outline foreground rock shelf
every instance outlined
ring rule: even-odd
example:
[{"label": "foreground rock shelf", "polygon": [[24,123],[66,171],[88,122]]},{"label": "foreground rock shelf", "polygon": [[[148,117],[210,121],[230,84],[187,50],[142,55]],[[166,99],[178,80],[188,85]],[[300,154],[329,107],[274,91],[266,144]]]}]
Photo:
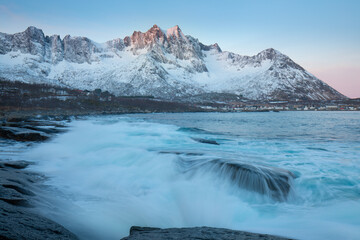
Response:
[{"label": "foreground rock shelf", "polygon": [[177,239],[188,240],[192,239],[205,240],[257,240],[284,240],[288,238],[264,234],[246,232],[220,228],[203,227],[183,228],[173,228],[163,229],[159,228],[143,227],[133,226],[130,230],[130,235],[120,240],[141,240],[145,239],[168,240],[173,240]]},{"label": "foreground rock shelf", "polygon": [[[41,192],[46,176],[28,170],[27,167],[34,163],[27,161],[11,161],[4,159],[0,159],[0,239],[78,239],[78,237],[61,225],[41,215],[36,207],[39,203],[43,201]],[[173,228],[165,229],[133,226],[130,230],[130,235],[122,239],[156,239],[160,240],[185,239],[239,240],[244,239],[254,240],[265,239],[274,240],[289,239],[276,236],[217,228],[205,227],[183,228]],[[64,118],[56,119],[62,121],[44,120],[40,120],[25,118],[16,118],[6,121],[4,120],[0,125],[0,138],[6,139],[10,141],[29,142],[37,142],[44,141],[59,133],[66,131],[66,124],[63,123]],[[217,142],[205,139],[202,143],[215,144],[219,144]],[[187,155],[199,155],[199,153],[184,153]],[[179,155],[185,154],[180,152],[174,152],[172,153]],[[161,152],[168,154],[172,152]]]},{"label": "foreground rock shelf", "polygon": [[4,120],[0,123],[0,138],[8,139],[17,141],[26,142],[37,142],[44,141],[48,139],[53,135],[65,131],[65,126],[60,124],[60,122],[53,121],[37,120],[29,118],[12,118],[14,119]]},{"label": "foreground rock shelf", "polygon": [[44,177],[35,173],[26,170],[25,168],[32,163],[24,161],[15,161],[9,162],[0,160],[0,239],[61,239],[74,240],[79,238],[59,224],[49,219],[44,217],[37,213],[35,206],[39,198],[36,194],[42,186],[40,183]]}]

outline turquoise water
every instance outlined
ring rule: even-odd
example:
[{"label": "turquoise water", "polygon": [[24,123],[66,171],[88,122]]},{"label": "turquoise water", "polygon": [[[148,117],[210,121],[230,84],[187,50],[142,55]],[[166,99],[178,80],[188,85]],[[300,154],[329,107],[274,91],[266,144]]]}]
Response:
[{"label": "turquoise water", "polygon": [[[357,239],[360,235],[360,112],[271,112],[267,113],[204,113],[148,114],[91,117],[70,123],[70,131],[58,136],[51,141],[26,150],[22,157],[37,162],[33,169],[45,173],[49,178],[46,183],[49,187],[49,196],[56,195],[52,200],[58,208],[43,208],[43,212],[79,235],[82,239],[118,239],[128,234],[129,227],[133,225],[165,227],[204,226],[222,227],[273,234],[303,239]],[[216,164],[210,165],[214,161],[222,161],[252,166],[262,172],[263,168],[278,172],[291,172],[295,178],[289,180],[290,188],[283,198],[276,198],[267,191],[263,192],[239,184]],[[216,141],[219,145],[200,143],[198,139]]]}]

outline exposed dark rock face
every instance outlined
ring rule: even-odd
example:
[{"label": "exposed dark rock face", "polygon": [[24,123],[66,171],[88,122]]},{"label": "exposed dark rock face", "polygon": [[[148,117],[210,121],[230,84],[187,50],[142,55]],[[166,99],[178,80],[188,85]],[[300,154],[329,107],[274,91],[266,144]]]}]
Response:
[{"label": "exposed dark rock face", "polygon": [[42,30],[34,27],[29,27],[23,32],[12,34],[0,33],[0,76],[6,79],[33,83],[38,82],[64,86],[85,90],[93,90],[97,88],[108,91],[116,95],[131,95],[154,96],[158,98],[175,100],[182,99],[191,100],[195,95],[199,99],[217,98],[213,101],[220,101],[230,94],[253,100],[322,100],[345,99],[347,98],[317,78],[293,61],[287,56],[272,48],[267,49],[253,56],[245,56],[221,50],[218,44],[205,45],[192,36],[184,35],[179,25],[163,31],[159,26],[155,25],[146,32],[134,31],[132,35],[124,38],[117,38],[102,44],[97,43],[85,37],[76,37],[68,35],[61,39],[59,35],[45,36]]},{"label": "exposed dark rock face", "polygon": [[4,34],[0,35],[0,54],[5,54],[12,51],[13,52],[19,51],[22,53],[27,53],[38,56],[42,62],[48,62],[57,63],[65,60],[71,62],[82,63],[86,62],[89,63],[95,59],[91,59],[92,53],[100,51],[90,39],[83,37],[72,37],[69,35],[65,36],[63,40],[61,40],[59,35],[45,36],[42,30],[32,26],[27,28],[24,32],[13,34]]},{"label": "exposed dark rock face", "polygon": [[60,225],[36,213],[34,207],[39,199],[36,194],[41,186],[40,182],[44,177],[22,169],[31,163],[23,161],[13,161],[9,162],[5,161],[0,161],[0,239],[10,239],[15,240],[24,239],[65,239],[69,240],[78,239],[75,235]]},{"label": "exposed dark rock face", "polygon": [[212,168],[219,169],[218,173],[223,177],[228,178],[240,187],[248,190],[257,192],[261,194],[269,196],[276,200],[285,201],[291,189],[292,180],[295,178],[294,174],[289,171],[281,169],[276,168],[264,167],[242,163],[232,162],[217,160],[211,164],[213,164]]},{"label": "exposed dark rock face", "polygon": [[220,145],[219,143],[214,140],[212,140],[201,138],[191,138],[194,140],[201,143],[216,145]]},{"label": "exposed dark rock face", "polygon": [[31,162],[25,161],[17,161],[15,162],[5,162],[4,165],[6,167],[17,169],[24,169],[31,164]]},{"label": "exposed dark rock face", "polygon": [[97,52],[101,52],[101,50],[97,48],[93,42],[89,39],[85,37],[72,37],[68,35],[63,39],[63,43],[64,49],[63,51],[64,59],[70,62],[80,63],[84,63],[85,62],[90,63],[97,59],[92,59],[93,54]]},{"label": "exposed dark rock face", "polygon": [[43,141],[48,139],[49,137],[46,135],[42,133],[37,131],[31,130],[15,127],[0,127],[0,137],[8,139],[10,139],[18,141]]},{"label": "exposed dark rock face", "polygon": [[181,239],[186,240],[194,239],[209,240],[284,240],[288,238],[264,234],[253,233],[220,228],[203,227],[183,228],[170,228],[166,229],[146,227],[141,227],[133,226],[130,230],[130,235],[121,240],[141,240],[146,239],[169,240]]},{"label": "exposed dark rock face", "polygon": [[191,155],[184,155],[179,158],[179,165],[181,170],[185,172],[194,173],[198,171],[204,171],[212,172],[225,181],[229,181],[236,186],[242,189],[244,189],[264,195],[277,201],[286,201],[292,188],[292,182],[295,177],[293,173],[287,170],[273,167],[263,166],[256,164],[251,164],[233,160],[221,159],[200,159],[192,160]]},{"label": "exposed dark rock face", "polygon": [[[199,45],[198,41],[189,36],[185,36],[182,32],[178,25],[165,31],[161,29],[156,24],[150,29],[144,33],[137,31],[134,32],[130,38],[131,40],[131,50],[136,54],[138,50],[144,49],[148,49],[150,53],[151,58],[157,62],[169,64],[173,64],[177,65],[176,61],[167,58],[165,55],[168,54],[175,56],[175,59],[184,60],[191,60],[192,70],[193,71],[201,73],[202,72],[207,72],[206,66],[203,62],[203,55],[200,48],[198,47]],[[167,74],[166,70],[163,75]]]},{"label": "exposed dark rock face", "polygon": [[18,33],[11,35],[13,34],[3,34],[2,38],[0,38],[0,53],[4,54],[11,51],[19,51],[23,53],[29,53],[33,55],[44,56],[45,54],[45,44],[46,40],[44,34],[42,30],[34,27],[29,27],[23,32]]},{"label": "exposed dark rock face", "polygon": [[41,121],[41,122],[28,119],[10,119],[4,122],[0,126],[0,137],[2,138],[9,139],[17,141],[43,141],[49,139],[50,135],[64,131],[63,126],[53,122],[49,121]]}]

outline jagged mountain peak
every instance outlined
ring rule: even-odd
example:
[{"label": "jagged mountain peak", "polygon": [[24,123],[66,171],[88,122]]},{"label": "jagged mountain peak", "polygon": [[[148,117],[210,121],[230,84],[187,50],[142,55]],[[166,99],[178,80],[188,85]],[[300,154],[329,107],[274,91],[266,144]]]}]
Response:
[{"label": "jagged mountain peak", "polygon": [[287,56],[283,54],[279,51],[273,48],[268,48],[258,53],[256,56],[261,59],[266,60],[266,59],[273,60],[280,57],[282,58]]},{"label": "jagged mountain peak", "polygon": [[[145,32],[138,31],[134,31],[132,35],[129,37],[131,41],[131,45],[132,45],[134,49],[145,48],[153,47],[153,46],[157,44],[164,45],[168,45],[168,43],[172,41],[174,44],[174,41],[178,41],[189,42],[187,38],[183,33],[178,25],[175,26],[166,30],[164,30],[157,25],[155,23],[151,28],[144,33]],[[126,42],[126,39],[123,40]]]},{"label": "jagged mountain peak", "polygon": [[68,34],[69,35],[67,35],[62,39],[63,41],[71,39],[74,40],[83,41],[90,42],[94,43],[92,40],[86,37],[82,36],[72,36]]},{"label": "jagged mountain peak", "polygon": [[146,32],[135,31],[131,36],[110,40],[103,44],[99,44],[86,37],[81,37],[66,35],[62,40],[59,35],[45,36],[41,29],[34,27],[29,27],[23,32],[12,34],[0,33],[0,77],[12,80],[44,82],[55,84],[64,84],[71,87],[89,90],[99,88],[121,95],[152,95],[156,97],[170,99],[183,98],[189,96],[206,96],[213,94],[233,94],[250,99],[297,99],[320,100],[344,98],[345,97],[321,81],[294,62],[287,56],[272,48],[268,48],[253,56],[245,56],[221,50],[218,44],[204,45],[197,39],[189,35],[185,36],[178,25],[163,31],[156,23]]},{"label": "jagged mountain peak", "polygon": [[166,31],[165,31],[157,25],[155,24],[147,31],[145,32],[148,33],[154,33],[158,35],[158,36],[162,36],[164,35]]},{"label": "jagged mountain peak", "polygon": [[167,37],[169,37],[174,36],[174,37],[186,39],[186,37],[183,33],[179,26],[177,25],[173,27],[172,27],[168,29],[167,29],[166,33]]},{"label": "jagged mountain peak", "polygon": [[30,26],[24,31],[32,34],[39,34],[44,35],[43,31],[41,30],[43,29],[40,29],[34,26]]},{"label": "jagged mountain peak", "polygon": [[[180,36],[184,36],[184,33],[183,35],[182,31],[178,25],[176,25],[173,27],[169,28],[165,30],[160,27],[156,24],[155,24],[147,31],[146,32],[154,33],[161,32],[165,34],[168,37],[172,35],[179,37]],[[138,32],[140,32],[139,30]]]},{"label": "jagged mountain peak", "polygon": [[154,28],[157,29],[155,28],[160,29],[160,27],[156,24],[154,24],[152,28]]},{"label": "jagged mountain peak", "polygon": [[44,41],[45,36],[42,30],[33,26],[30,26],[23,32],[18,33],[18,35],[24,34],[30,39],[34,40],[38,42],[40,42]]},{"label": "jagged mountain peak", "polygon": [[216,44],[210,45],[219,52],[223,52],[222,51],[219,45],[217,44],[219,43],[214,43]]},{"label": "jagged mountain peak", "polygon": [[[130,43],[133,49],[135,50],[140,49],[147,48],[151,47],[157,43],[163,44],[165,42],[166,38],[165,34],[164,33],[161,29],[161,28],[156,25],[153,25],[149,30],[144,33],[140,31],[134,31],[132,35],[129,38],[131,43]],[[125,42],[129,41],[126,39],[129,37],[125,37],[124,40]]]}]

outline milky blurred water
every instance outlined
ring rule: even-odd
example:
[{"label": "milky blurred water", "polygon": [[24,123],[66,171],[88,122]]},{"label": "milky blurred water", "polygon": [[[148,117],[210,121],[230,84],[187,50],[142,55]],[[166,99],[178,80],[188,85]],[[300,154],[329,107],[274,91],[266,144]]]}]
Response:
[{"label": "milky blurred water", "polygon": [[[357,239],[360,235],[360,112],[269,112],[265,113],[207,113],[143,114],[90,117],[70,123],[70,130],[49,141],[28,149],[21,157],[38,163],[31,169],[44,173],[50,177],[47,181],[49,198],[56,206],[41,209],[44,213],[85,239],[118,239],[127,235],[131,225],[163,227],[206,226],[221,227],[279,235],[303,239]],[[288,201],[280,202],[260,194],[242,189],[213,172],[203,169],[191,174],[184,174],[179,167],[179,159],[184,155],[166,154],[162,152],[188,153],[184,158],[234,159],[245,163],[262,165],[289,170],[296,174]],[[213,140],[221,145],[214,145],[197,142],[194,138]]]}]

